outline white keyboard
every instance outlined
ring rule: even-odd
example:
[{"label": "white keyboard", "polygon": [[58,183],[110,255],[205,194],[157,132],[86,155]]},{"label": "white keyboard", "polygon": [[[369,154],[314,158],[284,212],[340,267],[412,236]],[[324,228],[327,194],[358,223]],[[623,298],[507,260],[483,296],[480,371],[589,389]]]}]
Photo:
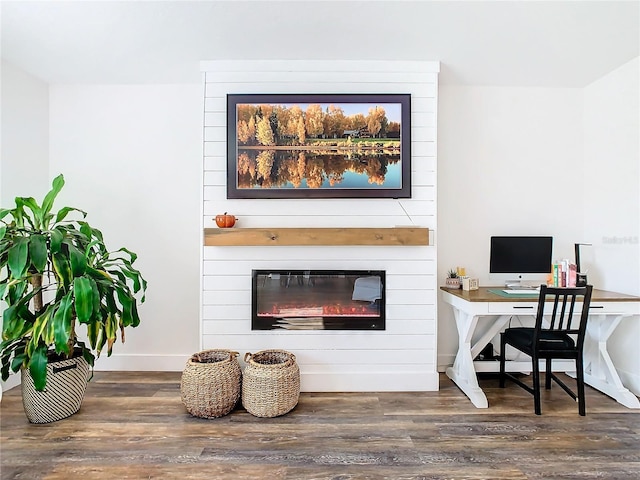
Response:
[{"label": "white keyboard", "polygon": [[539,293],[539,289],[504,289],[502,291],[508,294],[519,294],[538,295]]}]

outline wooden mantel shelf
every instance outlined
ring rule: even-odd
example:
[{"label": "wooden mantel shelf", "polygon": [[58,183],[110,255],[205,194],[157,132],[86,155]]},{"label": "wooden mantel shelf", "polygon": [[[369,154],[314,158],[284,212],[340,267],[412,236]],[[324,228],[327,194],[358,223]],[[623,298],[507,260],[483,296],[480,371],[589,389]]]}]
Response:
[{"label": "wooden mantel shelf", "polygon": [[227,228],[204,228],[204,246],[304,246],[370,245],[393,246],[424,246],[429,245],[429,229],[422,227],[395,227],[391,228]]}]

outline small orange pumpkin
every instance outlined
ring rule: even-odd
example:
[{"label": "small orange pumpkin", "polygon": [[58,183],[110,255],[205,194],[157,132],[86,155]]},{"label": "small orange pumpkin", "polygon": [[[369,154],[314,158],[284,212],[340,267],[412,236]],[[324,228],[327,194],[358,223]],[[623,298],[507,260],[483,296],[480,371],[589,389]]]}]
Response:
[{"label": "small orange pumpkin", "polygon": [[225,212],[224,214],[215,216],[215,219],[217,226],[221,228],[230,228],[234,226],[236,221],[236,217],[234,215],[230,215]]}]

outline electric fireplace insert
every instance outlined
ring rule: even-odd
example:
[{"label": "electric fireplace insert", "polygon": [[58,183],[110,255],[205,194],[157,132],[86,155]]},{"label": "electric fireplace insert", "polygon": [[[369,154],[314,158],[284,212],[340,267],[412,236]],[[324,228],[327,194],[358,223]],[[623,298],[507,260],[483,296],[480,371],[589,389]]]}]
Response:
[{"label": "electric fireplace insert", "polygon": [[291,330],[385,330],[385,271],[373,270],[252,270],[252,330],[286,329]]}]

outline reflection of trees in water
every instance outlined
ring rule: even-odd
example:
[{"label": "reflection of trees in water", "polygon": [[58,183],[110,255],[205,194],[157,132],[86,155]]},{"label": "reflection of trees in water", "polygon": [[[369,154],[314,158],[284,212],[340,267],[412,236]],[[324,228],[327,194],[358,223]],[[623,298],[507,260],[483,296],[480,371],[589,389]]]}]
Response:
[{"label": "reflection of trees in water", "polygon": [[304,152],[300,152],[298,158],[297,167],[297,171],[298,175],[302,178],[304,178],[304,173],[306,169],[306,155]]},{"label": "reflection of trees in water", "polygon": [[258,179],[260,179],[263,187],[270,186],[271,180],[271,176],[275,159],[274,150],[263,150],[258,154],[256,159]]},{"label": "reflection of trees in water", "polygon": [[255,160],[251,158],[247,153],[241,153],[238,157],[238,187],[243,188],[251,188],[253,185],[253,180],[256,176],[256,164]]},{"label": "reflection of trees in water", "polygon": [[304,178],[305,159],[305,155],[302,151],[297,157],[295,155],[284,158],[277,161],[277,171],[276,175],[278,186],[286,186],[286,182],[290,182],[295,189],[300,187]]},{"label": "reflection of trees in water", "polygon": [[321,188],[324,178],[324,162],[320,159],[316,157],[309,160],[307,160],[305,172],[305,176],[307,181],[307,187],[314,189]]},{"label": "reflection of trees in water", "polygon": [[238,158],[238,188],[285,188],[289,186],[299,189],[305,180],[308,188],[320,189],[326,178],[331,187],[339,186],[344,181],[345,173],[350,172],[360,175],[365,175],[370,185],[384,185],[385,179],[389,165],[400,162],[400,154],[392,155],[376,152],[354,155],[335,152],[318,154],[309,151],[271,150],[242,152]]},{"label": "reflection of trees in water", "polygon": [[344,179],[344,172],[351,170],[352,161],[346,160],[344,156],[340,155],[332,155],[325,158],[324,167],[330,186],[338,186]]},{"label": "reflection of trees in water", "polygon": [[382,164],[378,158],[372,158],[368,163],[367,161],[365,170],[368,176],[368,180],[369,184],[376,184],[380,185],[384,184],[385,176],[387,170],[387,166]]}]

